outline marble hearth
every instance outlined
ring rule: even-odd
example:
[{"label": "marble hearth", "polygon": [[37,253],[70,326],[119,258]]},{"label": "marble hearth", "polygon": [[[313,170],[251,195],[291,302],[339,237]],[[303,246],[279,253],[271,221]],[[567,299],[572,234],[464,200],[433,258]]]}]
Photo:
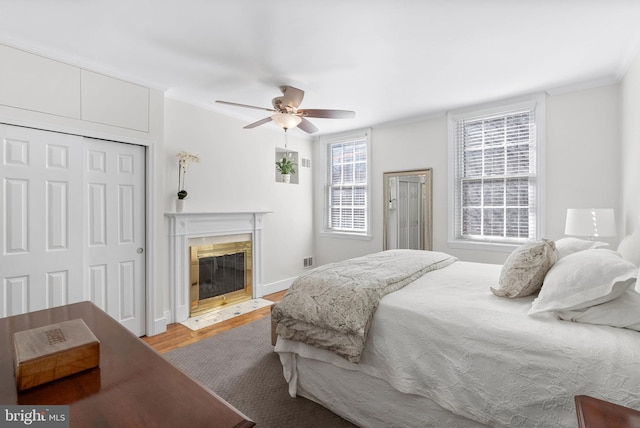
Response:
[{"label": "marble hearth", "polygon": [[172,322],[181,322],[187,319],[190,313],[190,282],[189,278],[190,270],[190,246],[193,242],[201,241],[221,240],[228,242],[237,239],[250,239],[252,246],[252,298],[261,297],[260,288],[262,281],[262,219],[267,212],[194,213],[183,212],[165,214],[169,221],[169,267],[170,275],[169,282],[171,301]]}]

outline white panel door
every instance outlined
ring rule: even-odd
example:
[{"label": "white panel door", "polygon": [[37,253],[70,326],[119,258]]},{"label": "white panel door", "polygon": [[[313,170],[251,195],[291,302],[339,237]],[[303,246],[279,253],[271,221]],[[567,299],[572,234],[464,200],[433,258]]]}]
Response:
[{"label": "white panel door", "polygon": [[408,244],[407,248],[412,249],[420,249],[420,236],[421,238],[420,227],[421,185],[419,182],[410,182],[409,184],[407,216],[408,232]]},{"label": "white panel door", "polygon": [[136,334],[145,334],[144,219],[144,147],[86,139],[76,136],[0,124],[1,159],[0,217],[0,317],[4,317],[91,299]]},{"label": "white panel door", "polygon": [[405,249],[421,249],[420,224],[420,215],[422,200],[422,192],[421,194],[422,185],[417,177],[401,177],[398,181],[397,211],[398,213],[398,248]]},{"label": "white panel door", "polygon": [[91,139],[85,138],[85,216],[87,235],[86,263],[87,269],[87,291],[92,301],[137,335],[143,335],[145,331],[145,253],[145,190],[145,176],[144,147]]},{"label": "white panel door", "polygon": [[2,183],[0,198],[2,205],[2,227],[0,231],[2,250],[0,257],[0,316],[4,317],[66,304],[83,300],[83,267],[82,214],[80,209],[82,186],[82,139],[78,137],[0,124],[0,138],[2,145],[1,175]]},{"label": "white panel door", "polygon": [[408,239],[408,204],[409,186],[407,181],[400,179],[398,182],[397,210],[398,214],[398,248],[403,249],[409,248]]}]

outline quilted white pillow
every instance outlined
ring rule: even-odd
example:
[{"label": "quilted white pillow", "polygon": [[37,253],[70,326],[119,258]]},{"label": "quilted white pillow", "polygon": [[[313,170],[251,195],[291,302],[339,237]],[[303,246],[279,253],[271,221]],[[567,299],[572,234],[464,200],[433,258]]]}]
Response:
[{"label": "quilted white pillow", "polygon": [[577,238],[571,237],[567,237],[555,241],[558,256],[558,260],[568,255],[581,251],[592,249],[600,248],[609,246],[609,244],[605,242],[597,241],[585,240]]},{"label": "quilted white pillow", "polygon": [[579,310],[565,311],[557,311],[553,313],[557,318],[562,320],[590,324],[603,325],[640,331],[640,294],[633,289],[629,289],[619,297],[608,302],[602,304]]},{"label": "quilted white pillow", "polygon": [[635,283],[638,271],[636,266],[622,258],[618,252],[606,249],[592,249],[578,252],[559,259],[546,275],[541,290],[528,313],[533,314],[552,311],[571,310],[576,310],[589,307],[613,300],[621,295],[631,286]]},{"label": "quilted white pillow", "polygon": [[502,297],[514,298],[527,296],[538,292],[542,286],[544,277],[556,260],[556,249],[553,241],[544,239],[542,240],[524,244],[519,247],[510,254],[502,268],[498,283],[499,287],[498,289],[491,287],[491,291],[496,295]]},{"label": "quilted white pillow", "polygon": [[629,261],[633,263],[637,266],[640,266],[640,230],[636,230],[632,235],[629,235],[623,238],[619,244],[617,250],[622,256],[624,259]]}]

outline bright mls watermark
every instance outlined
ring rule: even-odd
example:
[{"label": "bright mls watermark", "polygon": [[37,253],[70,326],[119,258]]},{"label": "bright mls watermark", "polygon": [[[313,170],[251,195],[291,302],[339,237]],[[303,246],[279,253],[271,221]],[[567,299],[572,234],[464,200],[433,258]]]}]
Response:
[{"label": "bright mls watermark", "polygon": [[9,405],[0,405],[0,428],[11,427],[28,427],[51,428],[69,428],[69,406],[51,406]]}]

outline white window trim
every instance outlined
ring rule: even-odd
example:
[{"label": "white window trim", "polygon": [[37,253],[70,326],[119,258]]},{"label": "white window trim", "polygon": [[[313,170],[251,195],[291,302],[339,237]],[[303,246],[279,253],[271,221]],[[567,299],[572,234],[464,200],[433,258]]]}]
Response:
[{"label": "white window trim", "polygon": [[[373,237],[371,232],[372,228],[371,221],[371,201],[372,197],[371,178],[371,137],[372,133],[370,128],[323,136],[321,136],[319,140],[322,145],[324,171],[323,178],[323,229],[319,232],[320,236],[337,238],[341,238],[359,240],[371,240]],[[367,175],[366,184],[367,188],[366,217],[367,227],[366,231],[360,233],[356,232],[349,232],[330,229],[328,226],[329,222],[328,214],[329,210],[329,187],[327,182],[329,174],[327,169],[328,163],[327,155],[328,151],[328,145],[350,139],[363,137],[365,135],[367,142]]]},{"label": "white window trim", "polygon": [[455,208],[456,132],[456,125],[458,121],[465,118],[492,114],[524,107],[529,108],[535,105],[536,139],[536,232],[536,239],[541,239],[545,234],[545,165],[546,161],[545,152],[545,121],[546,117],[545,108],[545,93],[515,98],[468,107],[451,111],[447,114],[448,122],[448,244],[451,248],[472,250],[506,252],[510,252],[521,243],[492,242],[488,239],[462,239],[456,237]]}]

